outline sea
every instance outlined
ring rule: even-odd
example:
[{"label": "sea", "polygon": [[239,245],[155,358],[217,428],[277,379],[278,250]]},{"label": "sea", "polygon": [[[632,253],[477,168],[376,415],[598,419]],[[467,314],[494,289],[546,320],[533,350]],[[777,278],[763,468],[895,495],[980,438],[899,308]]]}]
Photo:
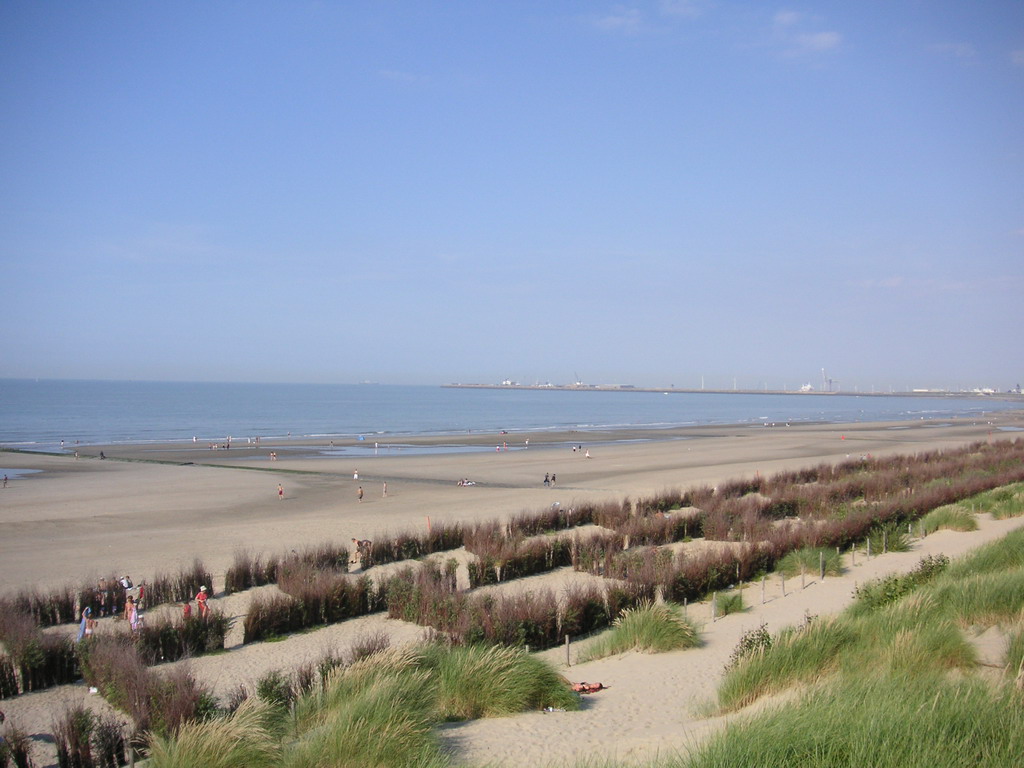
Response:
[{"label": "sea", "polygon": [[452,436],[451,444],[416,450],[485,450],[456,445],[458,436],[468,433],[520,433],[530,431],[603,430],[711,425],[752,425],[811,422],[835,423],[927,420],[934,425],[955,417],[983,418],[996,411],[1021,408],[1020,401],[952,396],[802,395],[798,394],[500,388],[468,388],[363,384],[203,383],[127,381],[0,379],[0,448],[69,453],[78,445],[220,442],[231,436],[236,445],[253,438],[359,439],[394,446],[411,435]]}]

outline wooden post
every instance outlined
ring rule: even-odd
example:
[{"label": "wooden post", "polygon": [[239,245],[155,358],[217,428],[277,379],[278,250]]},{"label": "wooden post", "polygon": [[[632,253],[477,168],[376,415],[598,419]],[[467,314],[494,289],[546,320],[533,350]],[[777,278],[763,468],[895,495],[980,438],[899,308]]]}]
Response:
[{"label": "wooden post", "polygon": [[765,593],[766,587],[766,575],[763,575],[761,585],[761,600],[762,606],[766,601]]},{"label": "wooden post", "polygon": [[887,553],[887,530],[883,530],[882,535],[883,550],[883,554]]},{"label": "wooden post", "polygon": [[570,637],[567,633],[565,636],[566,666],[568,667],[571,666],[570,655]]},{"label": "wooden post", "polygon": [[782,596],[784,597],[786,596],[785,583],[785,578],[784,574],[780,573],[780,577]]},{"label": "wooden post", "polygon": [[823,581],[825,577],[825,573],[824,554],[822,550],[819,554],[819,579]]},{"label": "wooden post", "polygon": [[684,620],[687,616],[688,600],[689,599],[684,597],[683,610],[683,612]]},{"label": "wooden post", "polygon": [[871,546],[870,537],[866,537],[866,555],[867,559],[870,559],[871,555]]},{"label": "wooden post", "polygon": [[713,593],[711,608],[711,616],[712,622],[716,621],[717,615],[717,592]]},{"label": "wooden post", "polygon": [[806,589],[806,568],[804,563],[801,563],[801,589]]}]

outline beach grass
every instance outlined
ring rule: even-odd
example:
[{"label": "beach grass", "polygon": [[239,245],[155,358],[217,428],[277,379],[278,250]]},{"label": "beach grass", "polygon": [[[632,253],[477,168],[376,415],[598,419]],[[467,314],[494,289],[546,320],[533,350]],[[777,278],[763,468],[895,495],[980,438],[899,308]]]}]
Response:
[{"label": "beach grass", "polygon": [[579,699],[568,687],[565,681],[551,666],[520,649],[504,646],[473,645],[449,648],[436,644],[424,647],[424,663],[435,675],[439,714],[442,720],[453,721],[499,716],[548,707],[569,710],[579,709]]},{"label": "beach grass", "polygon": [[580,663],[634,650],[651,653],[658,653],[694,647],[699,644],[699,632],[695,624],[684,616],[680,607],[674,604],[645,601],[635,607],[623,611],[609,630],[597,638],[581,656]]},{"label": "beach grass", "polygon": [[828,547],[805,547],[787,554],[778,561],[775,569],[789,578],[797,576],[802,573],[818,575],[824,563],[825,576],[838,576],[842,574],[842,565],[840,556],[836,549]]},{"label": "beach grass", "polygon": [[832,618],[811,620],[800,627],[785,629],[772,639],[771,645],[762,652],[750,655],[740,660],[724,677],[718,692],[718,707],[723,712],[738,710],[764,696],[780,692],[798,684],[814,683],[833,674],[839,669],[841,652],[855,643],[858,639],[855,629],[845,622]]},{"label": "beach grass", "polygon": [[[438,722],[507,714],[546,707],[568,710],[579,708],[579,698],[549,664],[517,648],[490,646],[450,647],[441,643],[384,648],[346,666],[336,667],[299,695],[285,674],[277,676],[260,696],[246,698],[233,713],[206,722],[181,725],[176,736],[163,735],[153,738],[151,765],[156,768],[210,765],[219,768],[282,766],[286,768],[310,768],[322,766],[418,766],[440,768],[450,763],[441,749],[435,728]],[[285,705],[294,700],[291,710]]]},{"label": "beach grass", "polygon": [[817,687],[799,700],[748,721],[731,724],[695,750],[692,757],[660,764],[690,768],[731,768],[735,766],[756,766],[770,768],[807,768],[866,765],[876,768],[956,768],[973,765],[1016,767],[1024,750],[1024,709],[1007,689],[993,688],[977,678],[954,680],[937,673],[919,672],[845,677],[841,681]]},{"label": "beach grass", "polygon": [[148,763],[151,768],[194,768],[199,765],[208,768],[277,768],[281,762],[281,743],[268,724],[272,716],[271,705],[255,698],[248,698],[232,714],[207,722],[190,721],[181,727],[176,736],[154,735],[149,742],[150,757]]},{"label": "beach grass", "polygon": [[970,531],[977,530],[978,524],[971,510],[962,504],[958,503],[944,506],[934,509],[923,517],[921,521],[921,526],[926,534],[931,534],[941,529],[960,531]]},{"label": "beach grass", "polygon": [[1024,515],[1024,483],[1018,482],[987,491],[976,496],[970,500],[971,508],[979,512],[989,512],[995,519],[1004,519]]}]

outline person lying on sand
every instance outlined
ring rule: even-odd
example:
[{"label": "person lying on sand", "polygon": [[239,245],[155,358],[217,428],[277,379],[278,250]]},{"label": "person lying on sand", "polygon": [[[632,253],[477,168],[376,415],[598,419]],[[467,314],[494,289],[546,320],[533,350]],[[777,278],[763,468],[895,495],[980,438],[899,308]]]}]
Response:
[{"label": "person lying on sand", "polygon": [[571,684],[572,690],[578,693],[585,694],[590,694],[609,688],[601,683],[594,683],[580,682]]}]

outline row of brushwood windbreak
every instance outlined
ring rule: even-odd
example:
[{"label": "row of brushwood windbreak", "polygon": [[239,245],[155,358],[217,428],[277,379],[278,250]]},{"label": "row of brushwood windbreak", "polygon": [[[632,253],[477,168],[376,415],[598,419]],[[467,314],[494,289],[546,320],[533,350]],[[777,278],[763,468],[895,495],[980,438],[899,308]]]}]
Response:
[{"label": "row of brushwood windbreak", "polygon": [[[670,490],[651,497],[597,505],[582,504],[570,509],[556,506],[534,513],[521,513],[504,522],[492,522],[465,527],[460,524],[434,524],[428,532],[403,532],[373,541],[366,550],[363,568],[465,547],[485,563],[471,572],[473,587],[535,572],[544,560],[566,562],[566,553],[539,554],[535,568],[525,563],[532,558],[520,549],[523,538],[593,523],[622,535],[625,546],[664,544],[702,535],[711,540],[760,541],[766,523],[797,515],[804,520],[829,519],[857,504],[872,505],[893,496],[930,486],[940,495],[953,477],[975,474],[1005,473],[1008,465],[1019,464],[1024,450],[1019,440],[975,444],[956,450],[828,464],[726,483],[714,488],[705,485],[685,491]],[[82,608],[91,606],[94,616],[113,615],[123,606],[123,592],[113,576],[105,579],[106,591],[90,584],[58,589],[45,594],[31,587],[0,599],[0,611],[30,615],[39,627],[76,622]],[[225,594],[279,581],[279,573],[294,560],[327,570],[346,572],[350,558],[349,548],[327,543],[307,548],[297,556],[269,558],[238,553],[225,578]],[[147,586],[147,605],[190,600],[202,585],[212,585],[212,576],[197,559],[190,568],[173,575],[158,574]],[[690,507],[700,510],[696,515],[665,513]]]},{"label": "row of brushwood windbreak", "polygon": [[[429,565],[415,572],[410,568],[375,585],[370,580],[307,571],[283,595],[255,598],[244,627],[246,643],[324,622],[330,610],[343,618],[387,608],[390,616],[427,625],[465,642],[483,641],[544,648],[557,644],[564,635],[592,631],[613,622],[621,611],[653,596],[660,586],[670,600],[696,599],[768,571],[787,553],[809,547],[849,548],[880,527],[904,525],[933,509],[1024,478],[1024,443],[975,444],[962,450],[849,462],[695,490],[685,494],[673,493],[668,516],[659,498],[557,512],[613,529],[583,542],[558,536],[524,542],[514,521],[482,524],[463,533],[463,544],[479,558],[469,569],[473,586],[533,574],[565,565],[621,580],[622,584],[568,596],[565,602],[538,592],[525,597],[477,596],[456,591],[453,566]],[[627,541],[682,540],[700,531],[709,539],[740,542],[740,546],[668,559],[657,551],[640,557],[624,556]],[[698,513],[676,514],[670,510],[697,506]],[[778,523],[795,511],[802,520]],[[523,526],[536,534],[537,525]]]},{"label": "row of brushwood windbreak", "polygon": [[[425,536],[406,533],[375,546],[385,560],[405,552],[425,552],[458,541],[481,554],[470,571],[473,586],[542,572],[564,564],[626,581],[628,594],[603,595],[603,611],[592,595],[560,617],[556,611],[540,619],[532,612],[515,626],[515,610],[492,596],[481,601],[481,606],[454,604],[453,598],[438,597],[438,588],[408,587],[412,574],[400,575],[378,588],[366,579],[345,578],[348,550],[325,546],[293,561],[274,560],[274,577],[291,574],[286,596],[255,598],[245,621],[245,642],[383,610],[410,616],[410,601],[400,596],[412,592],[446,615],[478,616],[482,627],[458,632],[458,636],[482,639],[532,637],[531,647],[544,647],[543,636],[551,635],[551,645],[571,626],[588,632],[614,619],[618,611],[652,595],[656,587],[667,587],[670,600],[693,599],[770,569],[783,554],[808,546],[850,546],[874,526],[916,519],[931,509],[1022,478],[1024,447],[1017,441],[974,445],[961,450],[830,465],[726,484],[716,489],[705,487],[628,502],[521,514],[504,523],[486,523],[464,531],[460,526],[441,527]],[[747,547],[676,560],[674,569],[665,568],[663,555],[646,555],[660,566],[628,567],[622,554],[627,542],[656,543],[685,539],[702,531],[708,539],[749,542]],[[29,662],[29,686],[69,676],[66,651],[54,647],[45,663]],[[554,537],[524,542],[523,536],[567,528],[592,522],[615,531],[584,543]],[[170,661],[176,648],[191,647],[164,628],[155,658]],[[817,525],[775,525],[779,518],[796,511]],[[451,627],[451,622],[427,619],[428,610],[420,623]],[[681,507],[698,507],[698,515],[671,513]],[[203,581],[210,581],[209,574],[197,567]],[[826,518],[837,509],[843,514],[837,519]],[[0,667],[0,680],[13,678]],[[491,613],[514,617],[495,620]]]},{"label": "row of brushwood windbreak", "polygon": [[[126,594],[138,595],[138,586],[129,591],[120,585],[116,576],[101,578],[96,584],[67,585],[44,593],[34,587],[24,588],[11,595],[0,598],[0,610],[5,616],[14,613],[31,617],[37,626],[45,627],[78,622],[84,608],[90,608],[94,618],[119,615],[124,609]],[[195,559],[191,565],[175,574],[158,573],[150,582],[139,582],[144,585],[146,606],[154,606],[167,603],[179,603],[193,599],[201,586],[212,585],[212,576],[200,560]]]},{"label": "row of brushwood windbreak", "polygon": [[[0,628],[0,637],[7,652],[0,654],[0,699],[76,682],[82,678],[82,656],[102,635],[85,638],[79,644],[70,634],[44,633],[24,616],[10,615]],[[223,649],[229,621],[220,611],[211,610],[206,617],[174,618],[145,625],[133,632],[116,633],[136,649],[140,657],[149,665],[176,661],[182,658],[198,656]]]}]

